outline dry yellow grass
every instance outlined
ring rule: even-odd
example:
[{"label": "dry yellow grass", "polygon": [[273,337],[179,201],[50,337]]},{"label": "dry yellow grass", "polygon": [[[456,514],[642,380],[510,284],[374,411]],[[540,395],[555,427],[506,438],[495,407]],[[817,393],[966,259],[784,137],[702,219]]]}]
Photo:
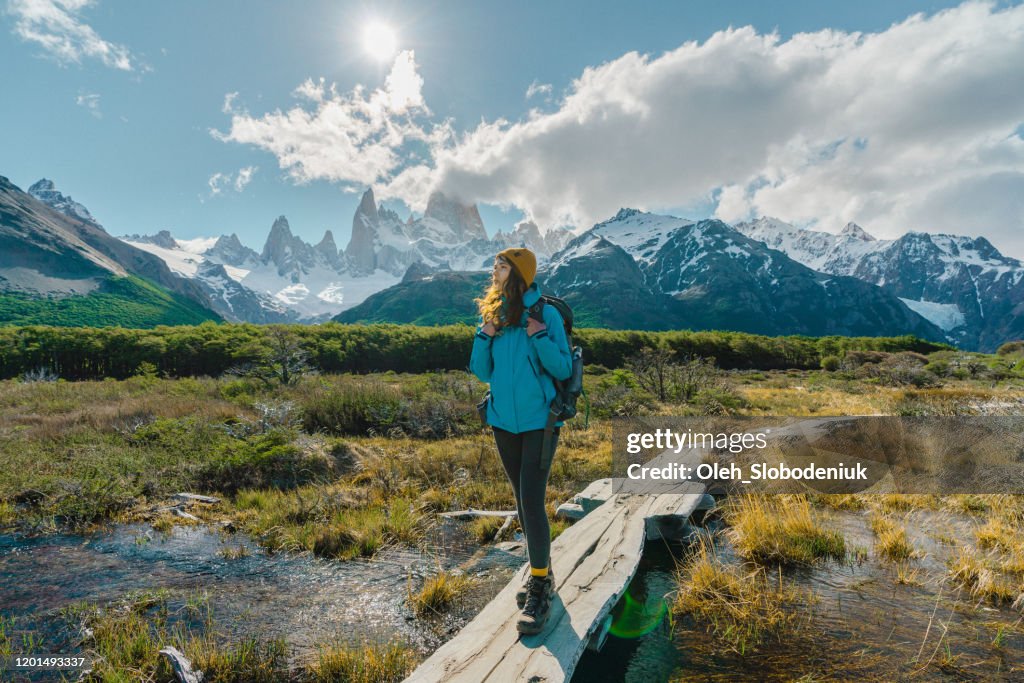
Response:
[{"label": "dry yellow grass", "polygon": [[937,509],[940,505],[940,498],[932,494],[878,494],[870,497],[870,501],[876,509],[887,512],[903,512],[913,510],[928,510]]},{"label": "dry yellow grass", "polygon": [[737,496],[725,506],[725,520],[730,526],[731,539],[738,552],[746,559],[763,563],[796,564],[809,564],[824,558],[844,559],[846,551],[844,537],[836,531],[826,528],[823,515],[813,510],[807,497],[802,495],[755,495]]},{"label": "dry yellow grass", "polygon": [[816,388],[812,390],[804,386],[778,387],[748,386],[737,386],[736,391],[753,406],[748,412],[753,415],[769,415],[790,416],[813,415],[835,416],[844,415],[879,415],[888,413],[885,408],[898,400],[899,390],[882,387],[872,387],[863,393],[848,393],[832,388]]},{"label": "dry yellow grass", "polygon": [[706,626],[731,649],[741,654],[746,653],[771,637],[780,638],[800,624],[801,615],[798,606],[814,603],[813,595],[783,586],[780,572],[777,582],[771,581],[763,568],[727,565],[716,554],[712,541],[703,536],[695,550],[678,572],[679,592],[673,608],[676,613],[691,615],[697,624]]},{"label": "dry yellow grass", "polygon": [[410,581],[408,602],[417,616],[421,617],[440,614],[446,611],[456,603],[474,583],[473,579],[462,574],[443,571],[426,579],[422,587],[417,591],[413,592]]},{"label": "dry yellow grass", "polygon": [[373,643],[355,647],[341,645],[321,646],[316,662],[307,667],[306,672],[310,680],[320,683],[343,681],[347,683],[397,683],[405,679],[412,671],[418,659],[412,650],[399,644],[379,644]]},{"label": "dry yellow grass", "polygon": [[1021,536],[1020,528],[1012,525],[1000,516],[992,517],[982,526],[975,530],[975,536],[980,548],[995,548],[1007,552],[1024,552],[1024,540]]},{"label": "dry yellow grass", "polygon": [[1024,585],[1000,574],[986,558],[979,557],[976,551],[969,547],[963,546],[948,562],[950,578],[959,585],[967,589],[972,597],[983,599],[995,604],[1012,603],[1024,592]]},{"label": "dry yellow grass", "polygon": [[905,528],[892,520],[876,513],[870,520],[870,526],[876,538],[875,543],[876,552],[880,557],[892,561],[901,561],[913,558],[916,554],[913,546],[907,536]]}]

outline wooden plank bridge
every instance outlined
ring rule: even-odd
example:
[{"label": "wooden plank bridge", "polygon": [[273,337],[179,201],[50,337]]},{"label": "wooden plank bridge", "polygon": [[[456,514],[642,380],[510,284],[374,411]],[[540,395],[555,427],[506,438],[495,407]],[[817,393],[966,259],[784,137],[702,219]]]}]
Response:
[{"label": "wooden plank bridge", "polygon": [[[508,682],[551,683],[568,681],[586,647],[600,649],[611,623],[611,611],[626,589],[638,566],[645,540],[659,538],[682,539],[689,530],[687,521],[694,511],[715,505],[701,483],[630,482],[629,493],[615,493],[612,479],[594,481],[586,490],[559,508],[559,514],[579,520],[552,543],[551,558],[558,591],[543,633],[533,636],[521,636],[515,627],[519,613],[514,596],[527,577],[529,566],[525,564],[502,591],[451,640],[444,644],[406,679],[407,683],[459,682],[463,683]],[[770,430],[770,439],[817,436],[829,423],[847,421],[850,417],[805,418]],[[666,451],[646,465],[653,466],[674,462],[696,466],[707,451],[695,448],[678,453]]]},{"label": "wooden plank bridge", "polygon": [[521,636],[515,626],[519,614],[514,595],[525,580],[530,566],[524,564],[512,580],[476,617],[413,672],[406,683],[445,682],[469,683],[522,681],[549,683],[569,680],[576,665],[587,646],[600,648],[611,622],[610,613],[635,574],[646,539],[679,534],[694,511],[714,504],[700,483],[677,487],[677,493],[652,495],[636,494],[614,494],[611,479],[596,481],[564,509],[571,516],[585,515],[552,543],[551,559],[558,588],[544,632],[534,636]]}]

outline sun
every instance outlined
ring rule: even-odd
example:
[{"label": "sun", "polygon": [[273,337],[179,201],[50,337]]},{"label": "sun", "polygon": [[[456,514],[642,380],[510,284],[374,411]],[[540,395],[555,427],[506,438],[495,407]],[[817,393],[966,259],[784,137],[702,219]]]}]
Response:
[{"label": "sun", "polygon": [[382,23],[371,23],[364,28],[363,35],[363,46],[366,52],[374,59],[382,62],[388,60],[395,54],[397,45],[396,34],[392,28]]}]

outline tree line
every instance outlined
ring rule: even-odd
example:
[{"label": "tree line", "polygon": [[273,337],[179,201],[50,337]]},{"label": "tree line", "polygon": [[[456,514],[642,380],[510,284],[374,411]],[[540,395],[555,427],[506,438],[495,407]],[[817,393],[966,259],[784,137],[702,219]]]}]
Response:
[{"label": "tree line", "polygon": [[[50,327],[46,326],[0,327],[0,378],[9,379],[44,368],[67,380],[119,379],[154,370],[167,377],[218,376],[243,364],[258,363],[280,348],[280,335],[290,336],[310,367],[324,373],[360,373],[386,371],[417,373],[436,370],[466,369],[475,329],[465,325],[426,327],[388,324],[258,325],[208,322],[193,326],[158,327],[151,329]],[[843,356],[847,350],[927,353],[949,347],[911,337],[770,337],[730,331],[678,331],[660,332],[583,329],[574,331],[574,341],[583,347],[585,362],[613,369],[621,367],[642,348],[668,349],[682,356],[710,357],[722,369],[817,369],[825,356]]]}]

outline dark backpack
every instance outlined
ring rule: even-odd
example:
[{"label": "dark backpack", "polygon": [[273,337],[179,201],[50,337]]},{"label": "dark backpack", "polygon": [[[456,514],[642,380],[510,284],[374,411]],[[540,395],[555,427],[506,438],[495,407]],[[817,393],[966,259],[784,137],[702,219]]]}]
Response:
[{"label": "dark backpack", "polygon": [[[542,295],[538,301],[528,309],[529,316],[544,325],[543,310],[544,305],[554,306],[561,316],[563,322],[572,360],[572,371],[569,379],[561,380],[552,377],[556,390],[556,396],[552,401],[545,430],[541,463],[543,469],[548,469],[553,455],[553,430],[556,422],[574,418],[577,414],[577,401],[583,393],[583,366],[582,347],[573,345],[573,313],[571,308],[563,299],[549,295]],[[587,417],[589,418],[589,401],[588,403]]]}]

